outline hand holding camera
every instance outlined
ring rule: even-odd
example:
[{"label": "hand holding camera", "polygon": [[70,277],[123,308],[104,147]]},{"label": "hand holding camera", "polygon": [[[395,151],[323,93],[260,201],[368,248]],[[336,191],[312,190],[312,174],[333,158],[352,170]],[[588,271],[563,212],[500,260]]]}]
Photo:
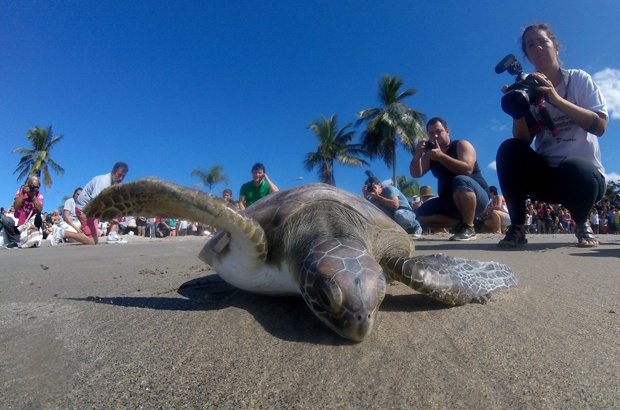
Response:
[{"label": "hand holding camera", "polygon": [[376,186],[374,182],[375,177],[373,173],[369,170],[368,170],[364,172],[368,177],[363,188],[363,192],[364,196],[372,196],[368,194],[376,193]]},{"label": "hand holding camera", "polygon": [[[534,134],[546,127],[556,138],[559,134],[544,102],[545,93],[538,89],[547,85],[540,80],[536,75],[524,73],[521,64],[514,55],[509,54],[500,61],[495,68],[495,72],[499,74],[505,71],[512,75],[516,75],[515,83],[508,87],[503,89],[504,94],[501,100],[502,110],[515,119],[526,117],[531,134]],[[538,121],[534,119],[529,110],[530,105],[535,106],[542,117],[542,121]]]}]

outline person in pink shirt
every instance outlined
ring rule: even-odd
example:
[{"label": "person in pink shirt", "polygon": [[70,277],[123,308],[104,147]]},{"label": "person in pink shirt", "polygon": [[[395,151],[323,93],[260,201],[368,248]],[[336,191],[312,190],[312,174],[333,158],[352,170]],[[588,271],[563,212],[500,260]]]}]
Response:
[{"label": "person in pink shirt", "polygon": [[30,216],[35,215],[35,226],[39,229],[42,225],[41,212],[43,208],[43,203],[44,199],[42,194],[39,190],[41,184],[40,179],[36,176],[30,176],[24,186],[20,187],[14,198],[14,218],[5,215],[2,219],[3,229],[6,231],[7,241],[5,248],[9,249],[18,248],[19,246],[20,233],[18,228],[23,225]]}]

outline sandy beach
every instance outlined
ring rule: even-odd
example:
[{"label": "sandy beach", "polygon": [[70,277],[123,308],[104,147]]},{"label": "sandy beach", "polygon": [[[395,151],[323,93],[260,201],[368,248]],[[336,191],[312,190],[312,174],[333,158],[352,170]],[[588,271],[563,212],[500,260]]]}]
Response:
[{"label": "sandy beach", "polygon": [[449,242],[447,236],[425,236],[416,242],[418,254],[444,253],[455,256],[506,263],[516,271],[520,287],[493,296],[488,304],[447,307],[400,284],[389,285],[375,331],[362,343],[347,342],[318,321],[300,298],[265,297],[237,290],[224,283],[196,257],[207,239],[197,237],[150,239],[130,237],[128,245],[65,246],[23,250],[0,250],[0,369],[0,402],[5,409],[125,408],[320,409],[612,409],[620,408],[620,236],[601,235],[599,248],[579,249],[573,235],[529,235],[530,244],[523,250],[504,250],[495,246],[500,236],[481,233],[475,243]]}]

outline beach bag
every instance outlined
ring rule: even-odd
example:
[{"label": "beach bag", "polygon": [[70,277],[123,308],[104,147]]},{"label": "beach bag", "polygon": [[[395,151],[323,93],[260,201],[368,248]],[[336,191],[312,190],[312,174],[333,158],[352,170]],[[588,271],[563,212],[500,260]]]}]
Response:
[{"label": "beach bag", "polygon": [[36,213],[31,212],[25,222],[18,229],[20,232],[20,247],[23,248],[40,247],[43,237],[41,230],[35,226],[35,221]]}]

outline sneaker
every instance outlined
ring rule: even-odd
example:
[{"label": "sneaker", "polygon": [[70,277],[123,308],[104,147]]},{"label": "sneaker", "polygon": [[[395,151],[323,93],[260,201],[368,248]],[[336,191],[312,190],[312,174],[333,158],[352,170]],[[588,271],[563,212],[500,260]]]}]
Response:
[{"label": "sneaker", "polygon": [[14,242],[11,242],[3,246],[7,249],[15,249],[19,247],[19,245],[18,244]]},{"label": "sneaker", "polygon": [[499,241],[498,246],[504,248],[508,248],[510,247],[515,248],[524,245],[528,243],[524,230],[515,225],[509,225],[505,238]]},{"label": "sneaker", "polygon": [[449,239],[452,241],[473,241],[477,239],[476,233],[473,226],[465,223],[460,223],[455,229],[455,234]]},{"label": "sneaker", "polygon": [[57,246],[61,243],[63,243],[65,238],[64,234],[64,230],[58,226],[54,225],[52,234],[50,237],[50,244],[53,246]]},{"label": "sneaker", "polygon": [[415,228],[412,227],[407,229],[406,232],[414,239],[419,239],[422,235],[422,230],[421,226],[419,226]]},{"label": "sneaker", "polygon": [[116,233],[112,231],[107,237],[107,243],[110,244],[124,244],[129,242]]}]

